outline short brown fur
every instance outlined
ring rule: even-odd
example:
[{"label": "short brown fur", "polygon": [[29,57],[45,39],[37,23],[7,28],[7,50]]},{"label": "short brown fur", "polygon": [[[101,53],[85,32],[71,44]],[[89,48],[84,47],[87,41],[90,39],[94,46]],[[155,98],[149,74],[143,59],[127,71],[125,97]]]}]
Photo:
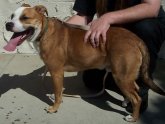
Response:
[{"label": "short brown fur", "polygon": [[[115,80],[117,85],[120,89],[124,95],[131,103],[133,107],[133,120],[131,121],[136,121],[139,117],[139,111],[141,103],[141,99],[138,94],[138,90],[137,85],[135,81],[140,73],[143,78],[145,83],[149,85],[151,89],[160,94],[165,95],[164,91],[157,87],[149,77],[148,74],[149,59],[149,55],[146,47],[141,39],[131,32],[123,28],[117,27],[112,27],[108,30],[107,35],[107,39],[106,44],[102,44],[102,39],[100,39],[100,46],[96,48],[93,48],[90,43],[84,43],[84,36],[86,31],[79,28],[74,28],[68,24],[62,22],[57,19],[53,18],[47,18],[41,13],[37,11],[34,6],[34,8],[28,8],[28,11],[25,16],[33,16],[30,21],[30,25],[41,25],[41,33],[38,39],[40,48],[40,55],[49,71],[53,79],[55,99],[54,105],[47,110],[52,113],[58,110],[62,100],[62,91],[63,85],[64,71],[80,71],[88,69],[98,68],[103,69],[103,68],[110,69]],[[48,29],[44,32],[44,27],[48,22]]]},{"label": "short brown fur", "polygon": [[93,48],[89,42],[85,44],[83,41],[84,37],[86,31],[80,29],[72,28],[63,24],[59,21],[55,19],[48,19],[49,23],[49,27],[47,32],[43,35],[40,41],[40,51],[41,49],[40,55],[52,76],[54,84],[55,104],[48,109],[49,112],[53,112],[57,111],[61,102],[62,98],[62,92],[64,71],[80,71],[88,69],[98,68],[102,69],[104,68],[111,69],[112,73],[117,85],[121,90],[125,96],[132,102],[133,108],[133,117],[135,122],[139,116],[139,111],[141,100],[137,92],[136,85],[135,79],[136,80],[140,70],[143,60],[143,54],[141,51],[140,46],[146,53],[147,51],[142,42],[138,37],[129,31],[125,29],[117,27],[111,27],[107,34],[107,40],[106,45],[102,44],[97,48]]}]

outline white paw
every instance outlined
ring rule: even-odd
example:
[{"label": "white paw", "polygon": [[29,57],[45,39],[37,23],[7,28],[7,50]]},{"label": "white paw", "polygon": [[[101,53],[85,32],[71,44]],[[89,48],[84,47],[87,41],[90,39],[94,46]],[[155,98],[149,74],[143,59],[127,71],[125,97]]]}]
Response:
[{"label": "white paw", "polygon": [[124,100],[122,103],[122,107],[125,107],[123,108],[127,107],[127,104]]},{"label": "white paw", "polygon": [[124,99],[124,101],[122,103],[122,107],[127,107],[128,103],[129,103],[128,99]]},{"label": "white paw", "polygon": [[135,119],[130,115],[129,115],[124,118],[127,122],[135,122]]},{"label": "white paw", "polygon": [[55,102],[55,98],[54,94],[46,94],[47,97],[54,103]]}]

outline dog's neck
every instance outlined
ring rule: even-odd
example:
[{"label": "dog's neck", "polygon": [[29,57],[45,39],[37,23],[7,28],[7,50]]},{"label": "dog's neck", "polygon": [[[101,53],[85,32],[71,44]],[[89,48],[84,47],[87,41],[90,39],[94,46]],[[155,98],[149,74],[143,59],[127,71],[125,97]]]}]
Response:
[{"label": "dog's neck", "polygon": [[48,31],[48,18],[46,17],[44,17],[43,20],[40,33],[39,34],[36,40],[36,41],[40,41],[41,37]]},{"label": "dog's neck", "polygon": [[[55,17],[50,18],[53,19],[55,21],[57,21],[61,23],[61,25],[72,28],[76,28],[84,30],[89,30],[89,26],[80,25],[70,24],[59,19]],[[43,19],[42,28],[40,33],[37,39],[38,42],[42,36],[48,31],[48,26],[49,18],[48,17],[44,17]]]},{"label": "dog's neck", "polygon": [[45,20],[43,24],[43,29],[40,34],[41,36],[45,34],[43,33],[46,33],[48,29],[48,18],[45,17],[44,20]]}]

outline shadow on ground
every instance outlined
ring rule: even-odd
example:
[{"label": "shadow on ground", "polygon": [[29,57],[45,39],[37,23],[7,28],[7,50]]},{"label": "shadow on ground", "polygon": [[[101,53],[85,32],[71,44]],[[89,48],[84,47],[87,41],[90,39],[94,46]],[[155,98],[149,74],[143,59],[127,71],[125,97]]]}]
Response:
[{"label": "shadow on ground", "polygon": [[[150,101],[149,106],[150,104],[149,108],[151,109],[147,110],[144,114],[142,114],[141,118],[141,122],[145,123],[146,124],[164,124],[165,122],[165,98],[163,97],[158,96],[160,95],[156,96],[158,95],[154,96],[152,96],[152,95],[151,93],[149,96],[151,100],[150,99],[149,103]],[[165,60],[161,59],[159,60],[158,61],[157,66],[154,74],[155,82],[156,83],[162,88],[165,90]],[[156,97],[153,100],[152,97]]]},{"label": "shadow on ground", "polygon": [[[165,99],[163,98],[164,99],[160,98],[156,98],[158,99],[154,99],[154,101],[149,101],[151,102],[150,104],[152,107],[153,108],[149,107],[150,109],[146,111],[146,112],[141,115],[140,119],[143,124],[164,124],[165,122],[165,115],[164,111],[165,113],[165,108],[164,103],[165,105]],[[150,97],[152,97],[151,95]]]},{"label": "shadow on ground", "polygon": [[[3,93],[4,94],[11,89],[14,89],[19,88],[23,90],[27,93],[38,98],[42,101],[48,104],[52,104],[51,100],[45,95],[53,93],[52,84],[52,80],[48,75],[46,78],[44,81],[45,82],[42,82],[41,77],[41,75],[44,71],[44,67],[42,67],[26,75],[19,75],[9,76],[9,74],[5,74],[1,76],[0,81],[0,97]],[[105,94],[97,98],[93,98],[83,99],[83,100],[100,108],[101,109],[109,111],[111,111],[124,115],[126,115],[126,112],[112,108],[107,102],[108,101],[118,105],[121,106],[121,101],[113,97],[106,92],[105,93]],[[72,77],[66,77],[64,80],[64,87],[66,88],[65,93],[70,94],[80,94],[78,95],[85,94],[89,94],[85,91],[88,91],[85,87],[80,84],[81,73],[79,73],[78,76]]]},{"label": "shadow on ground", "polygon": [[40,68],[34,71],[33,72],[26,75],[19,75],[9,76],[9,74],[5,74],[1,76],[0,81],[0,96],[8,91],[8,90],[13,89],[19,88],[32,95],[49,104],[52,104],[50,100],[49,100],[45,94],[46,94],[46,92],[43,86],[41,79],[41,74],[43,73],[44,69],[44,67]]},{"label": "shadow on ground", "polygon": [[[10,76],[7,74],[2,75],[0,79],[0,96],[8,91],[8,90],[13,89],[20,88],[29,94],[30,94],[38,98],[44,102],[48,104],[52,104],[52,103],[49,98],[45,95],[52,93],[53,89],[52,88],[52,80],[51,78],[47,76],[44,82],[42,82],[41,77],[41,75],[44,71],[44,67],[42,67],[26,75],[21,76],[19,75]],[[163,124],[165,121],[165,113],[164,115],[165,107],[164,108],[165,99],[158,99],[154,100],[154,102],[152,104],[155,109],[154,110],[156,111],[149,110],[142,114],[141,118],[141,122],[148,124],[148,123],[153,124],[157,123],[158,124]],[[82,99],[85,101],[91,104],[96,106],[101,109],[108,111],[115,112],[124,115],[124,116],[128,114],[124,111],[113,108],[110,104],[107,103],[108,100],[110,102],[108,103],[113,103],[119,106],[121,106],[121,101],[115,98],[108,93],[106,92],[101,96],[97,98],[87,99]],[[80,95],[84,93],[85,92],[83,91],[88,89],[84,88],[79,84],[81,76],[81,73],[79,73],[78,76],[72,77],[66,77],[64,80],[64,85],[67,90],[66,89],[65,93],[72,94],[80,94]],[[158,77],[161,75],[157,74],[157,78]],[[164,75],[164,71],[160,73],[163,73]]]}]

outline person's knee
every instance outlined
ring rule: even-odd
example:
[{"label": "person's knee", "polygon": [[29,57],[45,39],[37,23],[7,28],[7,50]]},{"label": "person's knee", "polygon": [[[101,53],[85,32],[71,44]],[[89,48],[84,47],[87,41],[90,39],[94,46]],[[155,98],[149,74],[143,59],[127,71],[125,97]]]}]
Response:
[{"label": "person's knee", "polygon": [[150,74],[152,74],[154,70],[156,65],[157,55],[158,52],[160,48],[161,44],[159,40],[161,39],[160,33],[159,33],[160,31],[158,27],[160,26],[158,24],[157,26],[157,21],[153,19],[147,19],[140,21],[134,24],[136,25],[133,25],[133,32],[141,38],[145,43],[149,51],[150,55],[150,71],[149,69]]},{"label": "person's knee", "polygon": [[146,19],[135,23],[132,27],[132,31],[144,41],[149,50],[150,54],[154,54],[154,56],[157,56],[157,54],[160,49],[162,42],[163,39],[161,34],[161,30],[159,26],[158,21],[154,19]]},{"label": "person's knee", "polygon": [[153,19],[146,19],[141,21],[140,21],[136,23],[135,24],[133,28],[133,32],[138,35],[138,36],[144,40],[153,39],[151,38],[155,37],[157,31],[158,33],[157,29],[157,26],[155,26],[155,23]]}]

